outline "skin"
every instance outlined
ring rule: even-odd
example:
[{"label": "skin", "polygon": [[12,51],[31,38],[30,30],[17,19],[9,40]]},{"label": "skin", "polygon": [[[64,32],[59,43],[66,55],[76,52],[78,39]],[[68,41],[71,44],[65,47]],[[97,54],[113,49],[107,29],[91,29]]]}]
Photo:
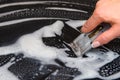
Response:
[{"label": "skin", "polygon": [[87,33],[91,31],[95,28],[96,28],[96,26],[103,22],[106,22],[111,24],[110,30],[109,28],[108,30],[104,32],[93,41],[92,46],[94,48],[98,47],[102,45],[106,44],[112,40],[120,36],[120,0],[99,0],[96,5],[96,7],[93,13],[93,14],[86,22],[83,26],[81,30],[82,32]]}]

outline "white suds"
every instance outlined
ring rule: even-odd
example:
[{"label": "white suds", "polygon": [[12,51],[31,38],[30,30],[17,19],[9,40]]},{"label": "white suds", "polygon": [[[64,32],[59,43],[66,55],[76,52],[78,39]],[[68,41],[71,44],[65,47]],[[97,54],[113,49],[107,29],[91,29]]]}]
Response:
[{"label": "white suds", "polygon": [[18,43],[22,49],[21,49],[23,52],[24,53],[37,58],[41,58],[54,59],[56,58],[58,53],[60,50],[54,47],[50,47],[45,45],[42,41],[42,37],[50,37],[55,36],[55,32],[57,34],[61,34],[61,29],[62,29],[64,25],[63,22],[59,21],[58,21],[52,25],[46,26],[43,28],[33,33],[26,35],[22,36],[19,40]]}]

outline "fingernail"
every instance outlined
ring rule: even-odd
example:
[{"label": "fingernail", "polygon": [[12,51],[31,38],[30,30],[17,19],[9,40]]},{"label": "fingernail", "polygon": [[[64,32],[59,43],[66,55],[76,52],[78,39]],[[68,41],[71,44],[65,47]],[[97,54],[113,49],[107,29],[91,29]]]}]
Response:
[{"label": "fingernail", "polygon": [[96,41],[94,42],[93,42],[91,46],[94,48],[99,47],[100,46],[100,42]]}]

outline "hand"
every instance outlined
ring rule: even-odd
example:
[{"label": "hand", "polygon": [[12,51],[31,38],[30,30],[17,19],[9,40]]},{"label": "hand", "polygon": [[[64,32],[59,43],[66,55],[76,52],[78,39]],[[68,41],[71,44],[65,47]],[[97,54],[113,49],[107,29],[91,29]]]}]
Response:
[{"label": "hand", "polygon": [[81,30],[81,31],[86,33],[91,31],[101,23],[104,22],[110,23],[111,25],[110,29],[104,32],[93,41],[92,46],[94,48],[98,47],[109,42],[115,38],[119,37],[120,35],[120,0],[99,0],[96,5],[96,7],[93,13],[93,14],[83,26]]}]

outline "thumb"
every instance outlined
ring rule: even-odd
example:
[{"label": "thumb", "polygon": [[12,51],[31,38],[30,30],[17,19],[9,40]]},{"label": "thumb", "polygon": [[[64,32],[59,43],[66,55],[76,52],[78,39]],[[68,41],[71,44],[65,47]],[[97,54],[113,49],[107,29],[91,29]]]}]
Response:
[{"label": "thumb", "polygon": [[95,15],[95,11],[92,16],[88,19],[81,29],[82,32],[86,33],[91,31],[95,28],[101,23],[104,21],[96,14]]},{"label": "thumb", "polygon": [[106,44],[115,38],[118,38],[116,37],[120,36],[120,27],[117,25],[113,25],[110,29],[104,32],[99,36],[98,35],[98,39],[97,37],[92,44],[92,47],[95,48],[100,46],[104,44]]}]

